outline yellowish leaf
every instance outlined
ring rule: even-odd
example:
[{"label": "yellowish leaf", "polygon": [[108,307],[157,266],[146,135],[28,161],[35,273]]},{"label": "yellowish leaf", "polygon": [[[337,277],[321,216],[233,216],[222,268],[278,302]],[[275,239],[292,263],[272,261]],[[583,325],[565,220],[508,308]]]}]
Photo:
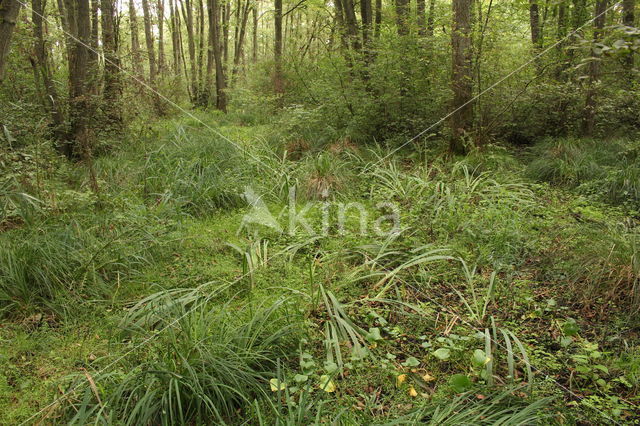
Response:
[{"label": "yellowish leaf", "polygon": [[418,394],[414,387],[412,386],[410,386],[409,391],[409,396],[414,397],[416,397]]},{"label": "yellowish leaf", "polygon": [[270,380],[270,387],[273,392],[281,391],[285,389],[286,388],[286,384],[284,382],[280,382],[277,378],[274,378]]},{"label": "yellowish leaf", "polygon": [[397,376],[396,382],[396,386],[399,387],[406,381],[407,375],[408,374],[401,374]]},{"label": "yellowish leaf", "polygon": [[322,375],[320,378],[320,389],[324,390],[326,392],[330,393],[335,391],[336,387],[334,383],[330,378],[328,375]]},{"label": "yellowish leaf", "polygon": [[428,383],[435,380],[435,377],[431,376],[429,373],[425,373],[422,377],[423,380]]}]

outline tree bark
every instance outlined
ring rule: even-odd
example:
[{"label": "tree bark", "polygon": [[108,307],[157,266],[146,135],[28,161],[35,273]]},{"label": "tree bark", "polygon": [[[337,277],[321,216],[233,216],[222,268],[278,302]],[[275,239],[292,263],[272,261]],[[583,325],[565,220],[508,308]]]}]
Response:
[{"label": "tree bark", "polygon": [[252,62],[257,64],[258,50],[258,7],[257,3],[252,6],[253,29],[252,32]]},{"label": "tree bark", "polygon": [[21,6],[21,4],[16,0],[0,0],[0,83],[2,83],[4,75],[4,71],[6,66],[12,35],[14,30]]},{"label": "tree bark", "polygon": [[232,72],[232,83],[237,74],[242,56],[243,56],[244,42],[250,9],[250,0],[246,0],[243,8],[241,10],[239,4],[239,22],[236,22],[236,38],[234,46],[234,58]]},{"label": "tree bark", "polygon": [[226,89],[226,79],[224,74],[223,57],[221,50],[220,33],[220,25],[219,12],[220,8],[217,0],[208,0],[209,18],[209,58],[212,58],[215,64],[216,76],[215,74],[216,84],[216,109],[226,112],[227,108]]},{"label": "tree bark", "polygon": [[143,78],[143,71],[139,37],[138,23],[136,14],[136,10],[134,0],[129,0],[129,15],[130,25],[131,41],[132,67],[137,78]]},{"label": "tree bark", "polygon": [[154,38],[152,30],[152,19],[149,4],[149,0],[142,0],[143,13],[145,38],[149,64],[149,80],[151,87],[155,88],[156,77],[157,75],[157,66],[155,53]]},{"label": "tree bark", "polygon": [[471,15],[473,0],[452,0],[453,9],[452,42],[452,76],[453,104],[454,112],[451,117],[451,138],[449,148],[452,153],[465,154],[467,150],[464,138],[471,132],[473,117],[473,108],[471,104],[473,87],[472,72],[471,27]]},{"label": "tree bark", "polygon": [[[635,0],[623,0],[623,12],[622,21],[625,26],[631,27],[635,27]],[[630,51],[628,56],[624,59],[625,67],[629,75],[633,78],[634,60],[635,51]]]},{"label": "tree bark", "polygon": [[66,19],[68,24],[67,31],[73,36],[70,50],[69,63],[69,78],[70,128],[72,142],[61,145],[62,152],[70,159],[79,157],[90,165],[91,159],[91,145],[92,137],[90,127],[90,123],[93,112],[92,102],[88,92],[88,84],[87,77],[89,58],[89,50],[91,34],[90,7],[89,0],[65,0]]},{"label": "tree bark", "polygon": [[431,38],[434,34],[434,30],[435,10],[435,0],[430,0],[427,22],[426,35]]},{"label": "tree bark", "polygon": [[418,29],[418,35],[422,36],[426,35],[426,0],[416,0],[416,21]]},{"label": "tree bark", "polygon": [[376,0],[375,20],[374,33],[374,37],[377,41],[380,35],[380,30],[382,18],[382,0]]},{"label": "tree bark", "polygon": [[161,76],[165,73],[166,65],[164,42],[164,0],[158,0],[157,4],[158,24],[158,72]]},{"label": "tree bark", "polygon": [[274,22],[275,26],[274,33],[275,34],[274,41],[274,90],[276,94],[281,94],[284,92],[282,70],[282,52],[283,48],[282,29],[282,0],[274,0]]},{"label": "tree bark", "polygon": [[[592,57],[589,66],[587,89],[582,127],[582,132],[584,136],[590,137],[594,135],[595,131],[595,118],[597,106],[597,86],[600,75],[600,54],[596,54],[592,49]],[[597,43],[601,39],[606,19],[605,13],[607,9],[607,0],[596,0],[594,19],[593,44]]]},{"label": "tree bark", "polygon": [[43,101],[46,112],[51,115],[51,123],[52,133],[57,145],[64,140],[66,133],[64,128],[65,120],[63,111],[55,85],[49,62],[49,58],[48,49],[45,42],[43,25],[44,7],[42,0],[32,0],[32,17],[34,37],[34,54],[38,73],[43,82],[45,94]]},{"label": "tree bark", "polygon": [[541,38],[539,9],[538,0],[529,0],[529,13],[531,40],[533,45],[535,49],[542,47]]},{"label": "tree bark", "polygon": [[122,124],[121,105],[121,88],[120,59],[118,53],[118,45],[116,19],[115,0],[101,0],[102,37],[102,41],[104,56],[104,88],[103,95],[106,120],[113,130],[119,130]]},{"label": "tree bark", "polygon": [[396,7],[397,27],[397,31],[399,36],[404,36],[409,34],[409,19],[408,21],[410,3],[409,0],[396,0]]},{"label": "tree bark", "polygon": [[173,62],[173,70],[175,77],[179,77],[181,72],[180,61],[180,50],[181,52],[179,29],[180,31],[180,22],[176,12],[176,7],[174,4],[174,0],[169,0],[170,15],[171,33],[172,46]]}]

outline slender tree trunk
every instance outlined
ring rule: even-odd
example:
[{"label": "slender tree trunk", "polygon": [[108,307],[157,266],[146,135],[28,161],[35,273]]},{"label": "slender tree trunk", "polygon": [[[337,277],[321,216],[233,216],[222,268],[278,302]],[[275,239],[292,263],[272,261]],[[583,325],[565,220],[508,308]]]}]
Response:
[{"label": "slender tree trunk", "polygon": [[243,57],[244,42],[246,31],[247,23],[249,15],[250,9],[250,0],[246,0],[244,7],[240,11],[239,15],[240,21],[236,23],[237,27],[236,35],[237,35],[235,42],[234,49],[234,61],[232,71],[232,82],[237,75],[242,55]]},{"label": "slender tree trunk", "polygon": [[91,72],[89,76],[91,86],[97,85],[98,80],[96,76],[98,69],[97,62],[98,64],[99,32],[99,26],[98,22],[99,0],[90,0],[91,15],[90,16],[91,27],[90,34],[90,44],[91,48],[89,51],[89,65]]},{"label": "slender tree trunk", "polygon": [[[80,158],[85,161],[91,170],[91,155],[92,135],[90,126],[93,113],[93,106],[88,91],[88,82],[89,48],[91,41],[91,8],[88,0],[65,0],[68,26],[67,31],[73,36],[69,60],[69,73],[70,129],[73,142],[61,146],[62,150],[68,158]],[[92,181],[96,190],[95,179],[92,172]]]},{"label": "slender tree trunk", "polygon": [[144,29],[149,65],[149,81],[151,86],[155,88],[155,85],[157,73],[157,67],[154,42],[154,38],[152,30],[152,19],[149,4],[149,0],[142,0],[144,23]]},{"label": "slender tree trunk", "polygon": [[435,0],[430,0],[427,21],[426,35],[431,38],[434,34],[434,30],[435,10]]},{"label": "slender tree trunk", "polygon": [[473,89],[472,64],[471,37],[471,13],[473,5],[473,0],[452,0],[453,9],[452,42],[452,76],[453,104],[454,112],[451,117],[451,129],[452,135],[450,143],[450,151],[457,154],[465,154],[466,150],[465,138],[472,128],[473,114],[473,108],[471,104]]},{"label": "slender tree trunk", "polygon": [[254,64],[257,63],[258,51],[258,6],[256,2],[252,8],[253,25],[252,38],[252,61]]},{"label": "slender tree trunk", "polygon": [[418,29],[418,35],[422,36],[426,35],[426,0],[416,0],[416,21]]},{"label": "slender tree trunk", "polygon": [[[589,137],[593,136],[595,132],[595,123],[597,104],[597,86],[600,76],[600,55],[592,51],[592,57],[589,63],[588,85],[587,89],[582,127],[583,135]],[[605,13],[607,8],[607,0],[596,0],[593,40],[594,44],[600,41],[606,19]]]},{"label": "slender tree trunk", "polygon": [[223,52],[223,65],[226,71],[228,65],[229,47],[229,28],[231,12],[231,7],[230,0],[224,0],[222,7],[222,32],[223,40],[222,44]]},{"label": "slender tree trunk", "polygon": [[539,9],[538,0],[529,0],[529,10],[530,26],[531,40],[533,45],[535,49],[542,47],[541,38]]},{"label": "slender tree trunk", "polygon": [[135,5],[134,0],[129,0],[129,16],[130,22],[131,44],[131,49],[133,69],[135,74],[137,78],[143,78],[143,71],[139,37],[138,22],[137,18]]},{"label": "slender tree trunk", "polygon": [[375,13],[375,18],[374,37],[376,40],[379,39],[380,34],[380,30],[382,18],[382,0],[376,0],[375,7],[376,8]]},{"label": "slender tree trunk", "polygon": [[275,27],[274,31],[275,35],[274,44],[274,90],[276,94],[281,94],[284,92],[282,70],[282,51],[283,47],[282,30],[282,0],[274,0],[274,10],[275,8],[274,23]]},{"label": "slender tree trunk", "polygon": [[197,71],[197,78],[198,94],[197,105],[206,106],[208,102],[207,97],[209,96],[204,93],[205,89],[204,87],[205,83],[203,76],[204,54],[205,45],[204,22],[206,18],[205,16],[203,0],[198,0],[198,13],[196,21],[198,30],[198,40]]},{"label": "slender tree trunk", "polygon": [[373,27],[373,16],[372,5],[371,0],[361,0],[360,3],[361,11],[362,31],[362,35],[363,45],[365,52],[365,59],[368,63],[371,53],[371,39]]},{"label": "slender tree trunk", "polygon": [[409,18],[408,20],[410,3],[409,0],[396,0],[396,9],[397,27],[397,31],[399,36],[405,36],[409,34]]},{"label": "slender tree trunk", "polygon": [[64,137],[66,133],[64,128],[65,120],[63,111],[55,85],[49,62],[49,58],[48,49],[45,42],[43,25],[44,7],[42,0],[32,0],[32,17],[34,36],[34,54],[36,62],[37,71],[43,83],[45,94],[43,101],[46,112],[51,115],[52,123],[52,133],[58,147],[60,142],[64,141]]},{"label": "slender tree trunk", "polygon": [[22,4],[15,0],[0,0],[0,83],[2,83],[10,46],[12,36],[20,9]]},{"label": "slender tree trunk", "polygon": [[209,14],[209,35],[210,39],[209,43],[212,55],[215,63],[216,76],[216,109],[226,112],[227,107],[226,88],[226,79],[224,73],[223,56],[221,51],[220,30],[220,23],[219,14],[220,8],[218,2],[220,0],[208,0]]},{"label": "slender tree trunk", "polygon": [[116,19],[115,0],[101,0],[102,37],[102,41],[104,56],[104,88],[103,95],[106,119],[114,130],[119,130],[122,124],[121,105],[121,88],[120,59],[118,53],[118,45]]},{"label": "slender tree trunk", "polygon": [[[355,13],[354,2],[353,0],[340,0],[343,8],[343,13],[349,42],[351,47],[356,51],[360,51],[361,45],[359,38],[358,31],[358,25],[357,18]],[[403,1],[410,1],[408,0],[400,0]]]},{"label": "slender tree trunk", "polygon": [[187,35],[190,75],[190,89],[192,96],[191,102],[195,102],[198,96],[197,76],[196,55],[194,29],[193,8],[190,0],[184,0],[182,3],[183,18],[186,24],[187,30]]},{"label": "slender tree trunk", "polygon": [[158,72],[161,76],[165,73],[166,67],[166,63],[164,43],[164,0],[158,0],[157,4],[158,22]]},{"label": "slender tree trunk", "polygon": [[[623,0],[623,15],[622,20],[624,25],[630,27],[635,27],[635,0]],[[633,80],[634,59],[635,51],[630,51],[628,56],[624,62],[629,75]]]}]

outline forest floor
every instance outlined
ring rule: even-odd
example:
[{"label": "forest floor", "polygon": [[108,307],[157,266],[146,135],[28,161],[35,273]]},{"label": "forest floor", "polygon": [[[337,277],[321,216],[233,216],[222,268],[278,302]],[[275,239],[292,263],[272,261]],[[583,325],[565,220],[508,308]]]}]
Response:
[{"label": "forest floor", "polygon": [[[11,219],[4,222],[0,234],[0,300],[7,319],[0,323],[0,424],[88,422],[98,418],[107,423],[157,423],[161,417],[172,423],[305,424],[339,422],[347,424],[413,423],[428,418],[435,424],[491,423],[508,417],[512,422],[619,424],[639,422],[640,352],[637,276],[640,260],[635,242],[637,215],[570,188],[532,180],[529,156],[493,145],[463,158],[449,158],[441,145],[389,156],[383,147],[357,147],[346,139],[318,152],[298,141],[282,144],[275,128],[220,121],[203,113],[200,122],[168,120],[136,129],[120,150],[103,153],[93,165],[100,190],[92,192],[85,166],[49,165],[52,152],[24,152],[19,172],[31,176],[34,201],[14,196]],[[210,125],[239,146],[211,133]]]}]

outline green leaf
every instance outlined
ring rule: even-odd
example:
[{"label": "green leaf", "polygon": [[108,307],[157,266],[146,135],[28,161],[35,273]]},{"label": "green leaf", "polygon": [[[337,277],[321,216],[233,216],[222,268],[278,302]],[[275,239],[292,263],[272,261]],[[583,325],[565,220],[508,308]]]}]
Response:
[{"label": "green leaf", "polygon": [[462,374],[455,374],[450,378],[450,383],[455,392],[460,393],[464,392],[471,387],[472,383],[470,379],[466,375]]},{"label": "green leaf", "polygon": [[576,320],[570,319],[569,319],[562,325],[562,329],[566,337],[567,336],[574,336],[578,334],[579,332],[579,327],[575,321]]},{"label": "green leaf", "polygon": [[450,358],[450,350],[446,348],[440,348],[432,353],[435,357],[443,361],[444,361]]},{"label": "green leaf", "polygon": [[491,358],[487,356],[483,350],[477,349],[476,349],[473,354],[472,359],[472,364],[476,367],[482,367],[492,360],[491,359]]},{"label": "green leaf", "polygon": [[294,377],[294,381],[298,383],[303,383],[307,381],[308,380],[308,376],[307,375],[297,374]]},{"label": "green leaf", "polygon": [[325,370],[328,374],[332,374],[338,370],[338,365],[334,362],[333,362],[328,361],[324,363],[324,368]]},{"label": "green leaf", "polygon": [[410,367],[416,367],[420,365],[420,362],[414,357],[408,357],[405,362],[402,363],[403,366]]},{"label": "green leaf", "polygon": [[375,327],[369,329],[369,333],[366,336],[367,341],[372,342],[376,342],[384,340],[381,335],[380,330],[379,328]]}]

